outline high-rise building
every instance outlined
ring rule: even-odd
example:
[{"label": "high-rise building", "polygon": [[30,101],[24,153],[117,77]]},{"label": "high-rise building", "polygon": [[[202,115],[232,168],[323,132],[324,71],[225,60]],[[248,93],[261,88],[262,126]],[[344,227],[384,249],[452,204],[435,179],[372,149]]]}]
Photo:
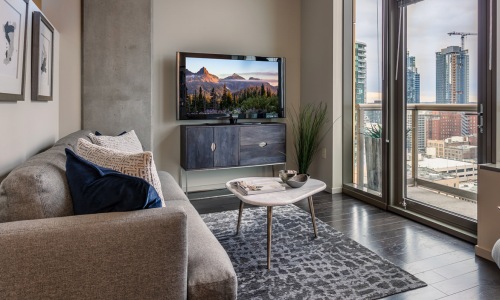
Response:
[{"label": "high-rise building", "polygon": [[407,151],[410,152],[412,148],[412,139],[413,129],[416,129],[417,139],[417,150],[421,153],[425,153],[426,149],[426,144],[428,131],[427,130],[429,116],[430,118],[429,112],[423,111],[418,114],[416,127],[412,125],[412,119],[411,114],[408,114],[407,119],[407,133],[406,137],[407,137],[406,143]]},{"label": "high-rise building", "polygon": [[356,42],[355,45],[355,67],[354,65],[355,71],[355,103],[358,104],[366,103],[366,69],[367,71],[366,62],[366,44],[362,42]]},{"label": "high-rise building", "polygon": [[459,46],[450,46],[436,53],[436,103],[449,104],[465,104],[469,102],[469,59],[468,50],[464,50]]},{"label": "high-rise building", "polygon": [[406,75],[407,79],[406,88],[406,93],[407,103],[420,103],[420,75],[416,66],[415,60],[415,56],[410,56],[409,52],[407,52],[407,70]]}]

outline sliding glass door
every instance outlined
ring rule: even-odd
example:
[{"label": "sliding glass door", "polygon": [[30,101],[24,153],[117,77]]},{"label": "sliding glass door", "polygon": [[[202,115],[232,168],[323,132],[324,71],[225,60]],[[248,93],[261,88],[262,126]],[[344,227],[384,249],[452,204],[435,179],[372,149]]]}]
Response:
[{"label": "sliding glass door", "polygon": [[454,220],[457,225],[464,226],[468,223],[472,230],[477,219],[476,194],[477,190],[478,138],[478,11],[478,2],[474,0],[425,0],[406,7],[403,18],[406,27],[405,50],[405,63],[406,91],[404,99],[407,129],[405,136],[405,152],[406,180],[404,194],[405,203],[409,209],[423,212],[447,220]]},{"label": "sliding glass door", "polygon": [[344,92],[344,115],[352,113],[346,120],[344,159],[352,166],[349,171],[344,171],[344,191],[350,194],[393,211],[430,223],[438,224],[473,234],[476,230],[477,208],[476,197],[478,163],[495,162],[495,72],[494,68],[496,45],[496,21],[493,14],[496,10],[496,0],[357,0],[344,2],[347,19],[352,19],[352,31],[346,30],[346,36],[352,35],[343,58],[350,58],[351,64],[344,68],[344,75],[352,77],[351,89]]}]

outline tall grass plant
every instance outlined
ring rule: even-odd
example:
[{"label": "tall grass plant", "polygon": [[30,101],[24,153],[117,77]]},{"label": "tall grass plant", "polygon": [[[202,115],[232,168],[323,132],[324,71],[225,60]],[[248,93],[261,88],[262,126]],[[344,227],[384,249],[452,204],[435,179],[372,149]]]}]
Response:
[{"label": "tall grass plant", "polygon": [[328,132],[330,127],[330,122],[327,116],[327,105],[322,102],[316,105],[307,104],[298,111],[294,108],[293,108],[291,121],[294,141],[294,160],[298,167],[298,172],[302,174],[308,174],[308,170],[313,160],[314,156],[319,150],[320,145]]}]

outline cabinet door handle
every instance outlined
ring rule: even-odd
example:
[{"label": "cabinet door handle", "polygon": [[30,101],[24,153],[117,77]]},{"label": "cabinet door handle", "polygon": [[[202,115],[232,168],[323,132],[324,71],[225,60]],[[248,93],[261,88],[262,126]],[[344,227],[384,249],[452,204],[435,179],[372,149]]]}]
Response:
[{"label": "cabinet door handle", "polygon": [[268,145],[267,144],[266,142],[262,142],[258,144],[260,145],[259,146],[262,148]]},{"label": "cabinet door handle", "polygon": [[213,153],[216,149],[216,145],[217,144],[213,143],[211,145],[211,150]]}]

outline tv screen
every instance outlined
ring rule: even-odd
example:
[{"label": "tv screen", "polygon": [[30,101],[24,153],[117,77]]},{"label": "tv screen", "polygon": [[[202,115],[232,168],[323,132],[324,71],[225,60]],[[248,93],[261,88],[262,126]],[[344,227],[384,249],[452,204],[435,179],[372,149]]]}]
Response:
[{"label": "tv screen", "polygon": [[177,109],[177,119],[183,120],[192,119],[215,119],[233,117],[242,119],[255,118],[285,118],[284,72],[285,64],[284,58],[231,55],[209,54],[178,52],[177,57],[178,84],[177,89],[178,102]]}]

